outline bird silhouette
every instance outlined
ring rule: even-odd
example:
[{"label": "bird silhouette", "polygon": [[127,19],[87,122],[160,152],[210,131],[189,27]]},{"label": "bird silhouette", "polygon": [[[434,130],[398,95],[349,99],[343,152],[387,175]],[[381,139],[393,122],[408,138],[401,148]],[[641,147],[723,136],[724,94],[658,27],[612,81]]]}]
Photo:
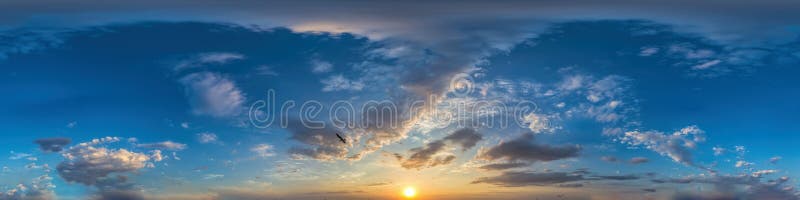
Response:
[{"label": "bird silhouette", "polygon": [[341,136],[337,133],[336,134],[336,135],[341,142],[345,144],[347,144],[346,140]]}]

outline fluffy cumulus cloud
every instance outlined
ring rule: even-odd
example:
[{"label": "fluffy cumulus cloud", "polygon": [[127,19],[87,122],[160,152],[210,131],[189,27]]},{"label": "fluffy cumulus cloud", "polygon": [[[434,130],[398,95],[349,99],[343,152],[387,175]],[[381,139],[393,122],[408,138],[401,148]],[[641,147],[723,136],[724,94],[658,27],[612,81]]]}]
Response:
[{"label": "fluffy cumulus cloud", "polygon": [[41,138],[43,139],[38,139],[33,142],[37,144],[38,144],[41,151],[46,152],[58,152],[62,151],[64,147],[70,143],[71,143],[71,139],[69,138]]},{"label": "fluffy cumulus cloud", "polygon": [[57,165],[57,170],[60,176],[69,182],[74,182],[86,185],[96,185],[102,178],[107,178],[109,174],[116,173],[134,172],[145,167],[150,158],[149,156],[143,153],[134,152],[126,149],[112,149],[101,146],[103,144],[118,141],[111,138],[107,138],[102,142],[87,142],[78,144],[67,149],[62,154],[65,160]]},{"label": "fluffy cumulus cloud", "polygon": [[85,185],[97,188],[97,192],[89,197],[92,199],[104,200],[119,199],[144,199],[144,195],[141,188],[130,182],[125,174],[137,172],[141,169],[151,166],[151,162],[157,162],[163,159],[159,150],[153,150],[150,155],[121,148],[113,148],[107,147],[121,140],[116,137],[105,137],[82,143],[77,144],[65,150],[61,153],[64,159],[58,164],[56,169],[60,177],[69,182],[79,183]]},{"label": "fluffy cumulus cloud", "polygon": [[[545,161],[553,161],[568,158],[577,157],[582,148],[576,145],[552,146],[551,145],[536,143],[534,135],[530,133],[526,133],[519,137],[509,141],[505,141],[496,146],[486,149],[482,149],[478,156],[480,159],[492,161],[517,162],[522,162],[531,163]],[[517,165],[504,165],[507,166],[519,166]],[[487,167],[493,169],[497,167]]]},{"label": "fluffy cumulus cloud", "polygon": [[441,139],[429,143],[422,147],[414,148],[409,150],[410,156],[401,162],[401,167],[408,169],[419,169],[441,165],[445,165],[450,163],[455,160],[456,156],[448,153],[449,148],[457,147],[462,149],[462,151],[468,150],[476,145],[478,141],[482,140],[482,136],[475,130],[470,128],[463,128],[465,129],[460,129]]},{"label": "fluffy cumulus cloud", "polygon": [[186,94],[192,107],[192,113],[200,115],[207,115],[215,117],[225,117],[236,116],[242,112],[242,106],[246,99],[245,95],[237,86],[234,82],[221,74],[208,72],[200,72],[187,75],[178,81],[184,85]]}]

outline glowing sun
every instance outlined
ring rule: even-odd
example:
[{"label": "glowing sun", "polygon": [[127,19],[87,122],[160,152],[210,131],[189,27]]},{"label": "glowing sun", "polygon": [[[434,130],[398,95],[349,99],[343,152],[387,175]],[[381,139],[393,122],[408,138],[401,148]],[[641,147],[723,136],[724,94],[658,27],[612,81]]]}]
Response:
[{"label": "glowing sun", "polygon": [[408,198],[414,198],[412,197],[416,196],[416,192],[415,188],[411,187],[406,187],[403,191],[403,195]]}]

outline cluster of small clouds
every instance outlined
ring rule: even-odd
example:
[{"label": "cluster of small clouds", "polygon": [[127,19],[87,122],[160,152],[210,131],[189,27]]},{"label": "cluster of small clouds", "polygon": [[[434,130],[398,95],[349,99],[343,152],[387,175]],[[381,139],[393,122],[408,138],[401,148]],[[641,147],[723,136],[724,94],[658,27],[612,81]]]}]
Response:
[{"label": "cluster of small clouds", "polygon": [[711,78],[729,74],[735,72],[747,73],[751,71],[753,67],[757,67],[765,65],[765,59],[771,56],[784,56],[780,49],[750,48],[726,48],[718,46],[712,46],[687,43],[680,43],[676,44],[671,44],[659,47],[657,46],[647,46],[641,48],[640,56],[648,57],[660,53],[678,60],[674,65],[687,68],[688,75]]},{"label": "cluster of small clouds", "polygon": [[3,60],[13,55],[30,53],[59,46],[64,42],[63,36],[64,37],[69,34],[59,31],[45,30],[31,30],[22,29],[18,30],[13,30],[9,31],[5,30],[0,33],[0,38],[3,42],[0,45],[0,60]]},{"label": "cluster of small clouds", "polygon": [[763,181],[765,175],[775,173],[772,171],[762,171],[757,174],[751,175],[744,174],[738,175],[720,175],[698,176],[690,176],[673,179],[653,179],[651,182],[661,184],[709,184],[714,187],[710,190],[695,193],[687,192],[676,194],[672,199],[746,199],[769,200],[773,199],[792,200],[800,199],[800,193],[790,185],[790,179],[785,176],[780,177]]},{"label": "cluster of small clouds", "polygon": [[625,103],[632,104],[634,100],[629,97],[627,93],[630,86],[631,79],[621,76],[615,75],[611,75],[598,79],[589,76],[579,75],[566,76],[560,87],[562,89],[560,93],[565,93],[569,94],[571,92],[577,95],[583,95],[588,102],[581,103],[568,112],[568,114],[580,114],[592,118],[601,123],[612,125],[621,122],[627,122],[626,119],[637,111],[633,105],[627,105]]},{"label": "cluster of small clouds", "polygon": [[351,80],[347,78],[342,75],[334,75],[320,81],[324,86],[321,90],[325,92],[342,91],[359,91],[363,89],[365,85],[362,81],[357,81]]},{"label": "cluster of small clouds", "polygon": [[21,183],[12,188],[5,191],[0,190],[0,200],[52,200],[57,198],[55,194],[52,190],[56,187],[52,182],[52,177],[46,174],[37,177],[32,180],[29,184],[25,184]]},{"label": "cluster of small clouds", "polygon": [[[654,183],[662,184],[666,183],[671,184],[707,184],[713,186],[711,190],[696,193],[688,192],[677,193],[673,199],[785,199],[789,200],[796,199],[800,199],[800,192],[795,189],[788,176],[774,176],[781,170],[771,169],[755,169],[754,163],[748,161],[744,159],[747,148],[740,145],[732,147],[734,153],[736,153],[736,161],[734,165],[740,171],[735,174],[723,174],[709,168],[710,173],[706,174],[691,175],[677,178],[659,178],[650,180]],[[720,156],[728,150],[721,147],[713,147],[715,156]],[[774,164],[771,158],[769,162]]]},{"label": "cluster of small clouds", "polygon": [[[320,80],[323,85],[322,92],[348,91],[361,91],[365,86],[364,81],[359,79],[353,80],[341,74],[336,74]],[[315,74],[325,74],[334,71],[334,65],[330,62],[317,59],[311,59],[309,63],[312,67],[311,72]]]},{"label": "cluster of small clouds", "polygon": [[[35,140],[34,143],[38,145],[41,151],[47,153],[59,153],[63,159],[54,169],[64,181],[95,187],[98,191],[90,196],[93,199],[103,200],[108,199],[145,199],[145,195],[141,188],[128,180],[127,174],[137,172],[143,169],[155,167],[154,162],[161,162],[167,157],[162,154],[162,150],[180,151],[186,148],[185,144],[168,141],[154,143],[138,144],[136,139],[132,138],[127,139],[134,147],[154,149],[146,153],[123,148],[113,148],[114,144],[120,142],[124,138],[114,137],[103,137],[80,143],[67,147],[72,140],[68,138],[44,138]],[[57,199],[53,190],[56,186],[52,184],[52,178],[46,174],[33,179],[29,184],[20,184],[6,191],[0,191],[0,200],[46,200]],[[25,167],[31,169],[42,169],[48,174],[51,169],[47,164],[41,165],[31,163]],[[8,171],[8,167],[4,167],[4,171]],[[24,157],[30,157],[29,153]]]},{"label": "cluster of small clouds", "polygon": [[[57,172],[65,181],[79,183],[88,186],[93,186],[97,188],[98,192],[95,198],[100,199],[118,199],[122,198],[141,199],[142,194],[133,188],[132,184],[127,182],[127,177],[121,174],[135,172],[146,167],[151,166],[150,162],[157,162],[163,159],[159,151],[152,151],[152,155],[133,151],[122,148],[117,149],[106,147],[108,144],[119,142],[121,138],[113,137],[105,137],[82,143],[77,144],[65,150],[61,153],[64,158],[62,162],[57,165]],[[119,174],[115,176],[110,176],[113,174]]]}]

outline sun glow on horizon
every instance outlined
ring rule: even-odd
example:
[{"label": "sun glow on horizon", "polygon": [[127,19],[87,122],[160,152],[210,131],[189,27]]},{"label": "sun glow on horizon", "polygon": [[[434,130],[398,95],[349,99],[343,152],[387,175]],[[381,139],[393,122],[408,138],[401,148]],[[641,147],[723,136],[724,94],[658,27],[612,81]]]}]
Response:
[{"label": "sun glow on horizon", "polygon": [[415,188],[408,186],[410,187],[406,187],[403,191],[403,196],[405,196],[407,198],[412,198],[416,196],[416,192]]}]

